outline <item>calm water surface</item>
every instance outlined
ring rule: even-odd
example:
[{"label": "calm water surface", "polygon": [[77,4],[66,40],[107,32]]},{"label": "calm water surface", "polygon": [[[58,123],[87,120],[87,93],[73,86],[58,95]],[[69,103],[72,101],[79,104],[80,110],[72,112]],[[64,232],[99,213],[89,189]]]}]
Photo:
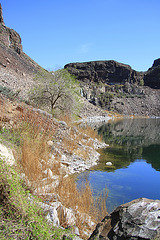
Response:
[{"label": "calm water surface", "polygon": [[[122,121],[109,123],[103,126],[98,129],[99,134],[102,134],[104,139],[110,146],[100,151],[101,155],[100,161],[98,165],[89,171],[80,174],[77,178],[77,184],[79,185],[84,179],[88,179],[93,189],[95,196],[102,192],[107,186],[108,192],[108,198],[106,203],[108,211],[110,212],[119,205],[140,197],[144,197],[154,199],[160,199],[160,119],[127,119]],[[106,162],[112,162],[112,167],[106,167]]]}]

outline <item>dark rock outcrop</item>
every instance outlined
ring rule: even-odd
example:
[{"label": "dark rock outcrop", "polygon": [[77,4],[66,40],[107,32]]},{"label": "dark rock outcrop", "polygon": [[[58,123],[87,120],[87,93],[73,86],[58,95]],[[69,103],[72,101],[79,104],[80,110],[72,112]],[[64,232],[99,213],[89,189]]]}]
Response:
[{"label": "dark rock outcrop", "polygon": [[22,47],[20,35],[15,31],[14,30],[9,28],[5,26],[3,18],[2,7],[0,3],[0,42],[2,43],[9,48],[10,48],[14,49],[19,55],[22,51]]},{"label": "dark rock outcrop", "polygon": [[113,85],[114,84],[124,84],[125,82],[134,83],[139,83],[140,81],[143,77],[143,73],[134,71],[129,65],[124,64],[111,60],[107,61],[95,61],[80,63],[72,63],[68,64],[63,68],[67,68],[70,73],[76,76],[78,80],[88,83],[91,82],[95,82],[100,83],[100,82]]},{"label": "dark rock outcrop", "polygon": [[159,58],[155,60],[151,68],[149,68],[144,77],[144,85],[147,86],[148,86],[155,89],[160,89],[160,58]]},{"label": "dark rock outcrop", "polygon": [[79,63],[71,63],[64,66],[72,74],[76,76],[80,83],[82,96],[86,98],[91,103],[106,110],[113,111],[117,112],[121,114],[127,115],[160,116],[160,58],[154,61],[153,66],[146,72],[138,72],[134,70],[128,65],[123,64],[112,60],[108,61],[98,61]]},{"label": "dark rock outcrop", "polygon": [[4,24],[3,16],[1,2],[0,5],[0,24]]},{"label": "dark rock outcrop", "polygon": [[125,97],[125,95],[122,97],[114,97],[110,103],[110,104],[109,108],[121,114],[128,115],[150,116],[160,116],[160,89],[154,89],[147,87],[140,87],[140,89],[143,89],[143,94],[139,95],[135,94],[132,94]]},{"label": "dark rock outcrop", "polygon": [[151,68],[155,68],[154,67],[160,66],[160,58],[159,58],[155,60],[154,61],[154,62]]},{"label": "dark rock outcrop", "polygon": [[69,72],[77,77],[78,80],[87,84],[91,83],[92,82],[99,83],[103,83],[111,85],[118,84],[123,84],[128,83],[141,85],[142,81],[143,81],[145,86],[148,86],[152,88],[159,89],[160,89],[160,58],[155,60],[151,68],[147,69],[149,70],[145,72],[138,72],[134,70],[128,65],[120,63],[117,62],[112,60],[106,61],[95,61],[79,63],[71,63],[67,64],[64,68],[68,69]]},{"label": "dark rock outcrop", "polygon": [[19,92],[19,96],[23,98],[27,98],[29,89],[30,89],[33,83],[33,79],[35,74],[41,67],[24,53],[23,50],[21,42],[21,37],[16,31],[5,26],[3,18],[2,10],[2,6],[0,4],[0,85],[4,87],[10,88],[14,92],[18,91]]},{"label": "dark rock outcrop", "polygon": [[102,222],[97,225],[95,230],[92,234],[89,240],[98,239],[124,240],[128,239],[133,240],[160,239],[160,200],[151,200],[144,198],[139,198],[141,199],[134,200],[118,207],[108,216],[103,219]]}]

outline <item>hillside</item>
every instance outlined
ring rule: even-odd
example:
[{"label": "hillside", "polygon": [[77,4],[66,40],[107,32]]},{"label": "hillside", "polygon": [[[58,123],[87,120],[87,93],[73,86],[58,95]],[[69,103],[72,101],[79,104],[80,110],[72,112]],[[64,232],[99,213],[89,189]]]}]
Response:
[{"label": "hillside", "polygon": [[10,88],[15,92],[19,91],[19,96],[22,98],[26,98],[28,90],[29,90],[33,83],[33,79],[34,75],[41,67],[30,58],[23,52],[23,49],[20,36],[16,31],[5,26],[4,19],[3,21],[2,8],[0,4],[0,85],[5,87]]},{"label": "hillside", "polygon": [[[128,65],[116,62],[112,60],[108,61],[98,61],[79,63],[71,63],[64,66],[73,76],[74,74],[80,83],[81,89],[81,95],[85,98],[82,100],[84,106],[81,110],[79,116],[82,117],[100,115],[107,115],[103,110],[113,111],[121,114],[128,115],[151,116],[160,116],[160,60],[158,59],[154,61],[152,68],[145,72],[138,72],[134,70]],[[5,26],[2,13],[2,9],[0,6],[0,85],[10,89],[17,95],[24,100],[28,100],[28,92],[33,86],[35,82],[34,79],[37,74],[44,69],[42,68],[28,56],[23,51],[23,47],[21,43],[21,37],[16,31]]]},{"label": "hillside", "polygon": [[114,111],[126,115],[153,116],[160,116],[160,58],[154,61],[152,68],[145,72],[138,72],[134,70],[128,65],[116,62],[112,60],[106,61],[98,61],[79,63],[71,63],[64,66],[72,74],[76,76],[80,83],[82,90],[82,94],[87,100],[95,105],[100,107],[105,110]]},{"label": "hillside", "polygon": [[[70,116],[64,115],[57,119],[52,114],[28,104],[28,92],[35,83],[35,76],[42,71],[48,74],[52,74],[42,68],[23,52],[20,35],[16,31],[5,26],[2,13],[2,8],[0,3],[0,239],[63,239],[78,240],[87,239],[91,235],[90,239],[154,239],[160,239],[159,213],[160,205],[159,201],[140,199],[119,207],[109,216],[106,210],[106,202],[107,194],[106,190],[96,198],[88,182],[84,181],[81,185],[77,187],[74,174],[87,170],[98,163],[100,154],[97,149],[107,146],[92,128],[82,125],[83,121],[71,121]],[[80,99],[82,105],[78,117],[91,120],[98,116],[102,120],[108,117],[109,113],[105,109],[128,115],[131,114],[156,116],[160,113],[159,74],[159,60],[156,60],[151,68],[145,73],[138,73],[127,65],[113,61],[69,64],[65,67],[77,77],[81,85],[81,95],[84,97]]]}]

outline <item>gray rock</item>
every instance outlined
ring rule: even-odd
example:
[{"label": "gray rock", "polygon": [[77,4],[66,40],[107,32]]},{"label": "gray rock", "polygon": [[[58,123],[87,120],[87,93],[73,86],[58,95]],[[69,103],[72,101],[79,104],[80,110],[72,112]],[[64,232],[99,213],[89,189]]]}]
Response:
[{"label": "gray rock", "polygon": [[67,123],[64,121],[59,121],[59,124],[63,126],[67,127]]},{"label": "gray rock", "polygon": [[106,162],[107,167],[108,166],[112,166],[112,163],[110,162]]},{"label": "gray rock", "polygon": [[136,240],[141,239],[160,239],[160,200],[152,200],[144,198],[140,198],[132,201],[128,203],[122,205],[118,207],[112,212],[110,216],[106,216],[102,221],[102,222],[97,225],[95,230],[89,239],[112,239],[116,240],[127,239],[132,239]]}]

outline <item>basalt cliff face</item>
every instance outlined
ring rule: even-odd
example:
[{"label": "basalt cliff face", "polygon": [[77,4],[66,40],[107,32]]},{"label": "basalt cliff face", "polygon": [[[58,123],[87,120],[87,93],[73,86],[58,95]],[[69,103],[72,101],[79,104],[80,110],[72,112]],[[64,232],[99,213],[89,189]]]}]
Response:
[{"label": "basalt cliff face", "polygon": [[11,88],[14,92],[18,90],[20,93],[19,92],[20,97],[26,98],[28,90],[29,90],[33,83],[33,79],[34,75],[40,68],[40,66],[36,63],[23,52],[20,35],[14,30],[7,27],[6,27],[3,19],[1,3],[0,5],[0,85],[9,88]]},{"label": "basalt cliff face", "polygon": [[158,59],[156,59],[153,64],[151,68],[150,67],[144,76],[144,81],[145,85],[151,87],[151,88],[160,89],[160,58]]},{"label": "basalt cliff face", "polygon": [[128,65],[116,62],[116,61],[111,60],[109,61],[96,61],[80,63],[72,63],[65,65],[65,69],[66,68],[73,74],[77,76],[78,80],[89,83],[90,82],[112,84],[110,85],[117,84],[124,84],[126,81],[130,83],[139,83],[141,79],[142,79],[144,74],[140,72],[137,72],[134,70]]},{"label": "basalt cliff face", "polygon": [[0,37],[0,42],[4,44],[7,47],[12,49],[19,54],[22,52],[22,48],[20,35],[15,31],[14,30],[7,27],[6,28],[3,18],[2,11],[2,7],[0,4],[0,34],[1,32]]},{"label": "basalt cliff face", "polygon": [[80,83],[82,90],[82,95],[92,103],[95,105],[107,110],[111,110],[125,115],[141,115],[156,116],[160,116],[160,59],[157,59],[149,70],[145,72],[138,72],[134,70],[128,65],[116,62],[112,60],[106,61],[96,61],[80,63],[71,63],[64,66],[72,74],[76,76]]}]

